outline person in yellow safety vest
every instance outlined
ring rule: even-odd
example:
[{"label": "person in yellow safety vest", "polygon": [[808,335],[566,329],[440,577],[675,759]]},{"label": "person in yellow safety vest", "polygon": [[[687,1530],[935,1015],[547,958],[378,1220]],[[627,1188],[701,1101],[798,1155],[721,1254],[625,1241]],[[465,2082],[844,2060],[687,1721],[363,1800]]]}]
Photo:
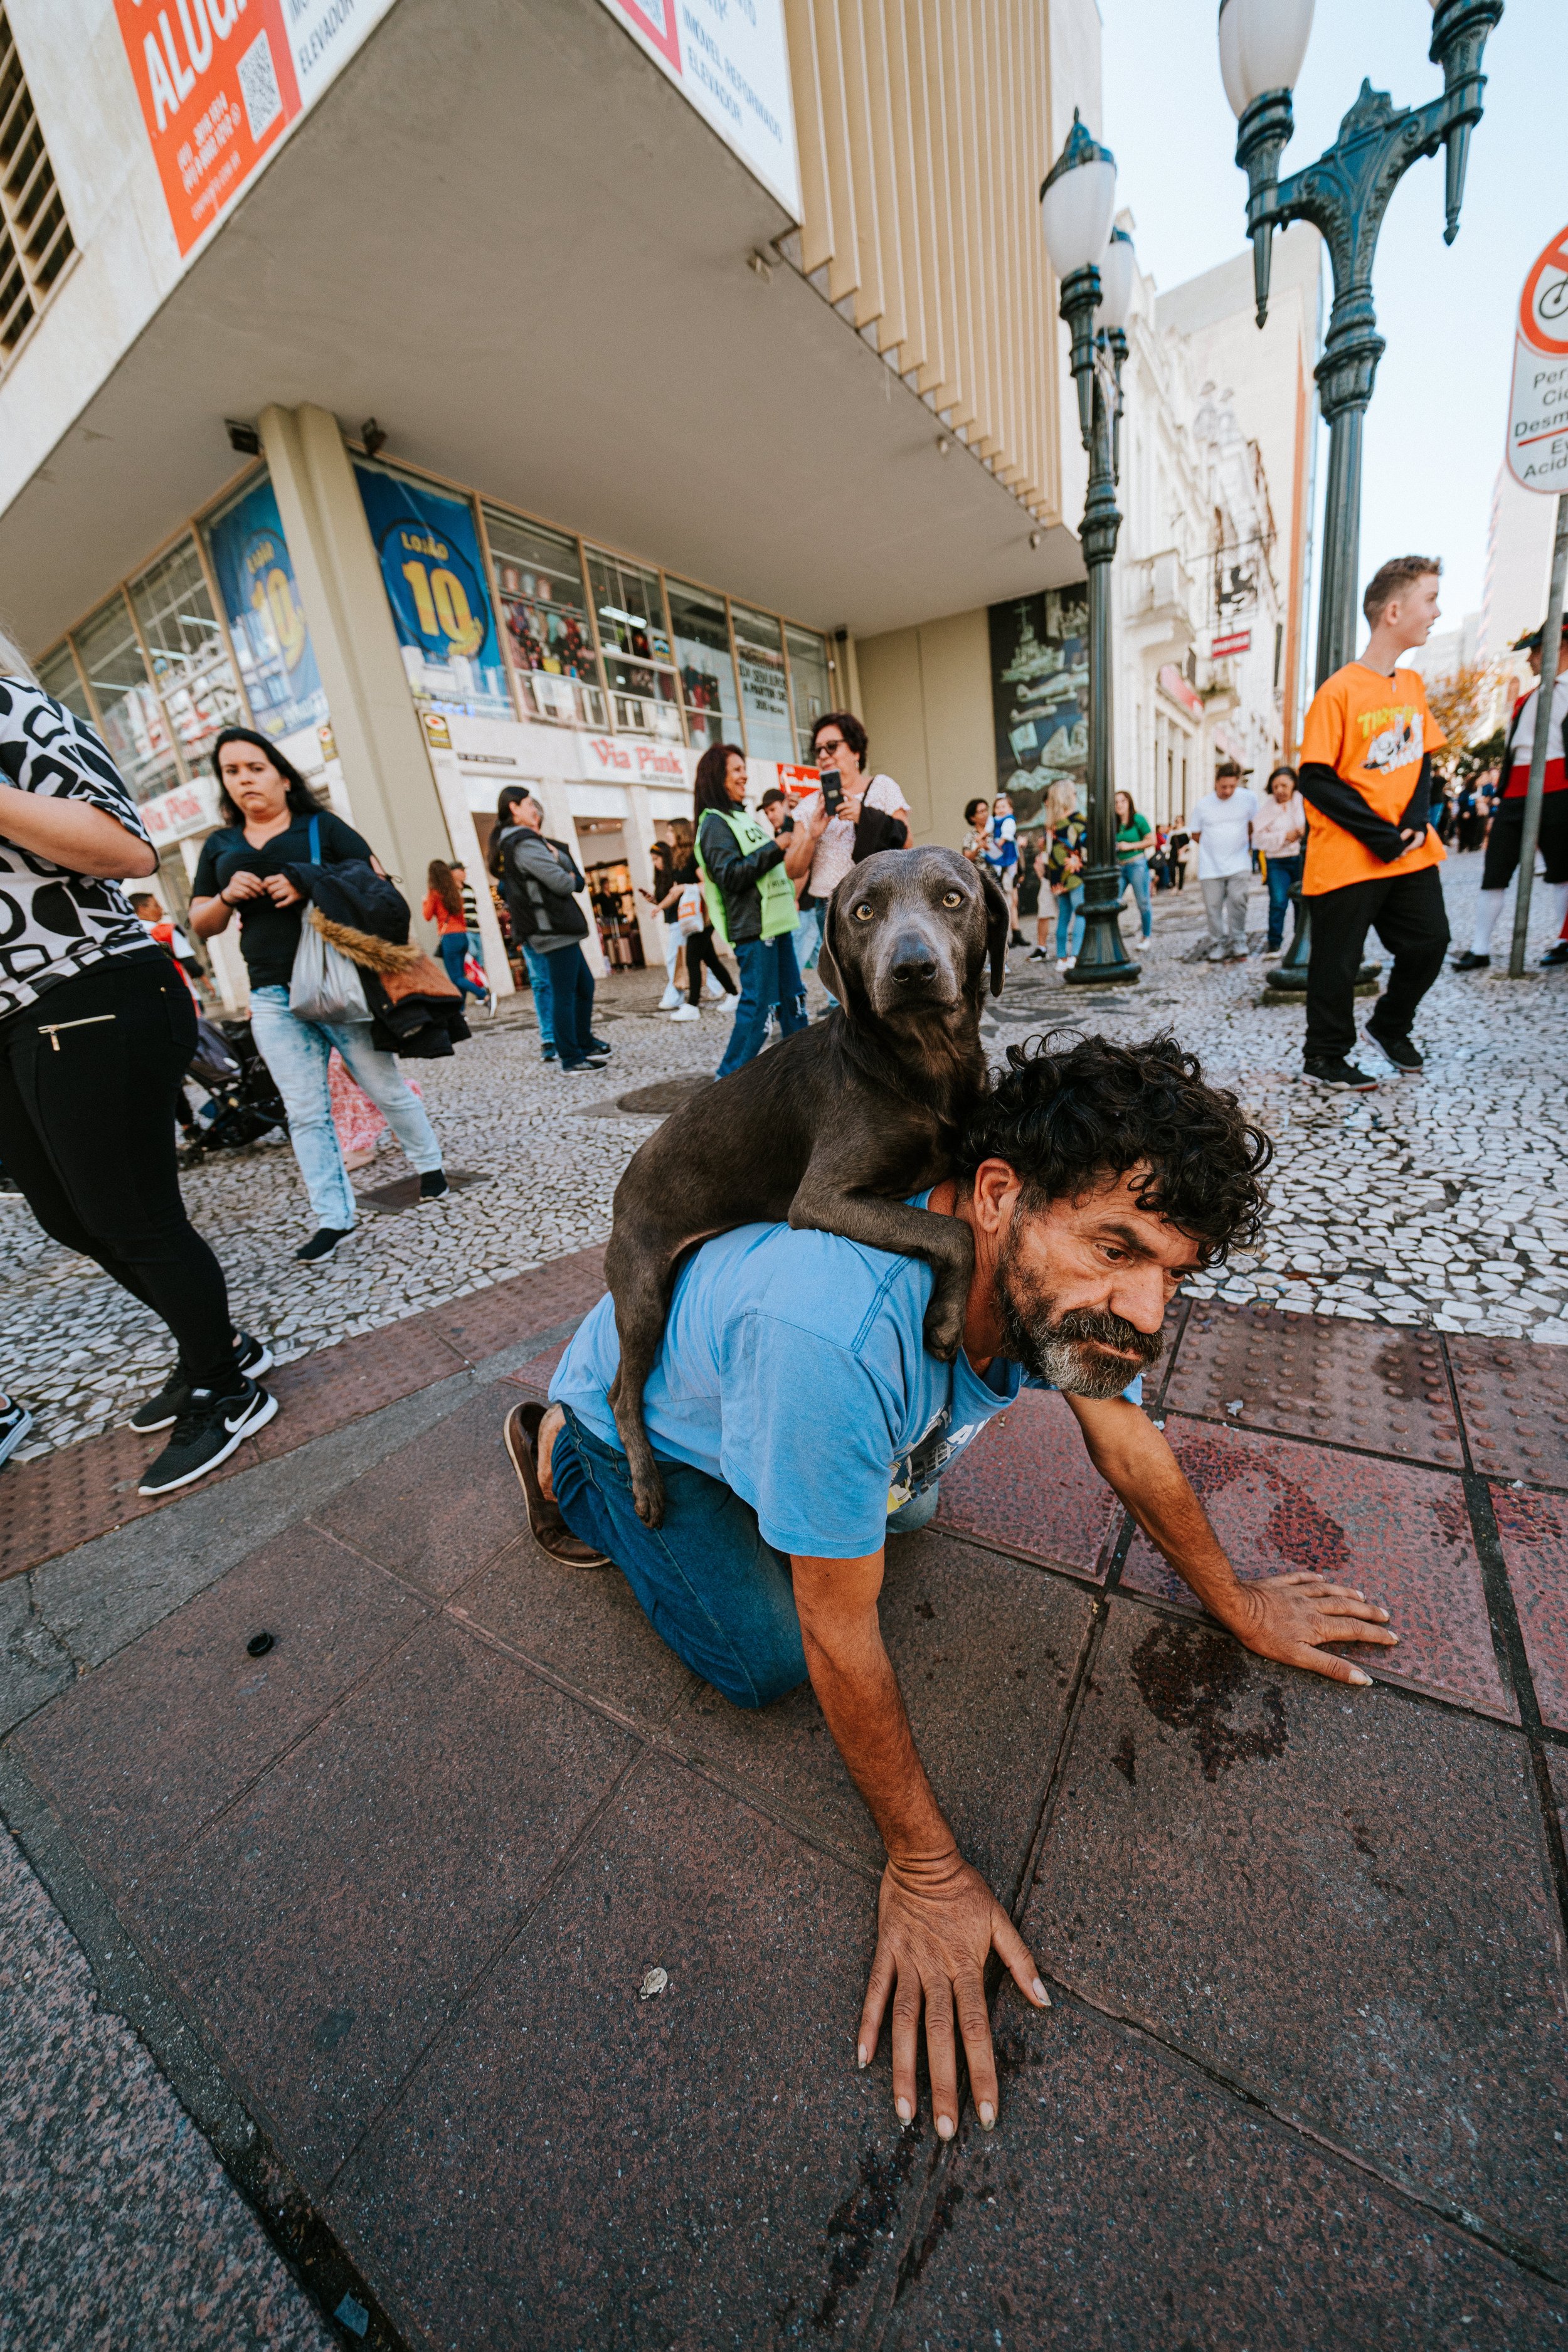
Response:
[{"label": "person in yellow safety vest", "polygon": [[775,837],[766,824],[746,811],[747,766],[744,753],[733,744],[710,746],[699,761],[693,788],[697,861],[717,939],[733,950],[740,971],[741,992],[729,1044],[715,1076],[721,1078],[756,1056],[764,1043],[770,1012],[776,1008],[782,1034],[787,1036],[806,1027],[804,986],[793,950],[797,914],[794,882],[806,870],[827,815],[820,802],[816,818],[787,835]]}]

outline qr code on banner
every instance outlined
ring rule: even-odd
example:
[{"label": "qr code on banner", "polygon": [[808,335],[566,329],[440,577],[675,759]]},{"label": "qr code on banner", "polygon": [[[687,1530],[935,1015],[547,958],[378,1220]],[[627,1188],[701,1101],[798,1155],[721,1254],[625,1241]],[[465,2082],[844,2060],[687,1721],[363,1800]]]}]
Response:
[{"label": "qr code on banner", "polygon": [[252,142],[258,142],[283,111],[283,101],[274,68],[268,34],[264,28],[239,59],[237,69]]}]

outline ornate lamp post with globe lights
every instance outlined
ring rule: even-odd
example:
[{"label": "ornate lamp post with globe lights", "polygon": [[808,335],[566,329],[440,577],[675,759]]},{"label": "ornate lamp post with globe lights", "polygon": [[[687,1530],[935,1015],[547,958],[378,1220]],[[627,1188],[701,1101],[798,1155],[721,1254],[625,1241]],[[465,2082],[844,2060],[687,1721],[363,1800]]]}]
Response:
[{"label": "ornate lamp post with globe lights", "polygon": [[1335,285],[1330,328],[1315,374],[1331,435],[1317,648],[1317,684],[1352,658],[1356,639],[1363,421],[1384,343],[1377,332],[1371,287],[1376,244],[1386,207],[1400,179],[1415,161],[1447,147],[1445,243],[1457,236],[1471,131],[1482,115],[1480,63],[1487,37],[1503,14],[1503,0],[1434,0],[1430,59],[1444,69],[1445,93],[1420,108],[1397,110],[1365,79],[1334,144],[1317,162],[1280,183],[1279,158],[1293,131],[1291,93],[1306,54],[1314,0],[1219,0],[1218,36],[1222,78],[1239,126],[1237,162],[1248,174],[1247,230],[1253,245],[1258,325],[1267,320],[1272,232],[1300,219],[1313,223],[1328,245]]},{"label": "ornate lamp post with globe lights", "polygon": [[1112,691],[1111,570],[1121,519],[1115,499],[1120,457],[1121,381],[1134,280],[1134,250],[1125,232],[1110,228],[1115,202],[1115,158],[1093,139],[1075,111],[1072,129],[1040,192],[1042,227],[1049,257],[1061,286],[1060,312],[1071,333],[1070,364],[1077,386],[1081,436],[1090,464],[1081,534],[1089,580],[1088,864],[1084,876],[1083,937],[1068,984],[1094,985],[1137,981],[1141,969],[1126,955],[1117,916],[1122,884],[1116,856],[1111,759]]}]

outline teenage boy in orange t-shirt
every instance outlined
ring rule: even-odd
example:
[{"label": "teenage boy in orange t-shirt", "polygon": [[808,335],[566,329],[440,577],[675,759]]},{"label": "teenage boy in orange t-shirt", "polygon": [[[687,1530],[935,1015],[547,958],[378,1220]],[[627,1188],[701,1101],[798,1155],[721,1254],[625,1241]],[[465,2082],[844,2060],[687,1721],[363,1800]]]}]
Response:
[{"label": "teenage boy in orange t-shirt", "polygon": [[1354,989],[1369,926],[1393,956],[1392,971],[1368,1022],[1367,1034],[1400,1072],[1419,1073],[1424,1062],[1409,1035],[1416,1007],[1442,969],[1449,931],[1438,871],[1446,853],[1427,817],[1434,788],[1430,757],[1447,740],[1428,711],[1420,674],[1400,667],[1400,656],[1426,643],[1438,614],[1439,560],[1408,555],[1384,564],[1364,592],[1363,609],[1371,634],[1364,656],[1334,673],[1319,689],[1307,714],[1300,751],[1300,790],[1310,813],[1302,891],[1310,909],[1310,936],[1304,1075],[1326,1086],[1367,1091],[1378,1082],[1351,1061],[1356,1044]]}]

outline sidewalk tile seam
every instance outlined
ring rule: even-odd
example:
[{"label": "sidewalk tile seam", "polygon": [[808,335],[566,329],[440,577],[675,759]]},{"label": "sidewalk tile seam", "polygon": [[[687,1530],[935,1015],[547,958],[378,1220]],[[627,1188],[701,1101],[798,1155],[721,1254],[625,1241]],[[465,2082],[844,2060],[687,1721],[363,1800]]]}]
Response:
[{"label": "sidewalk tile seam", "polygon": [[458,1584],[443,1593],[423,1583],[407,1571],[396,1569],[362,1548],[350,1538],[311,1517],[298,1523],[316,1535],[324,1537],[438,1613],[483,1574],[517,1542],[521,1527],[504,1537]]},{"label": "sidewalk tile seam", "polygon": [[525,1935],[630,1780],[645,1767],[650,1749],[643,1740],[613,1778],[510,1928],[480,1963],[428,2039],[412,2053],[397,2083],[365,2122],[321,2185],[323,2202],[329,2201],[343,2173],[373,2135],[392,2117],[411,2083],[468,2014],[475,1998],[521,1937]]},{"label": "sidewalk tile seam", "polygon": [[[1568,2287],[1568,2265],[1555,2270],[1545,2254],[1466,2207],[1448,2203],[1423,2189],[1419,2184],[1272,2101],[1243,2075],[1234,2074],[1136,2014],[1099,2000],[1069,1980],[1047,1969],[1041,1971],[1054,2000],[1079,2007],[1149,2043],[1175,2066],[1189,2069],[1207,2085],[1266,2118],[1287,2137],[1299,2137],[1366,2179],[1406,2206],[1442,2223],[1525,2273],[1557,2288]],[[964,2122],[951,2146],[957,2148],[964,2127]],[[997,1998],[1006,1992],[1005,1979]]]},{"label": "sidewalk tile seam", "polygon": [[1102,1595],[1098,1593],[1092,1602],[1075,1664],[1055,1751],[1043,1782],[1037,1812],[1017,1878],[1006,1906],[1016,1926],[1022,1922],[1053,1816],[1057,1798],[1064,1779],[1092,1677],[1093,1666],[1110,1615]]},{"label": "sidewalk tile seam", "polygon": [[[445,1603],[440,1613],[450,1617],[467,1635],[531,1674],[579,1704],[646,1744],[651,1743],[658,1729],[685,1703],[700,1680],[688,1669],[688,1680],[661,1717],[639,1717],[603,1696],[573,1682],[559,1668],[478,1622],[460,1604],[460,1594],[473,1580],[468,1580]],[[510,1544],[501,1547],[503,1552],[513,1547]]]},{"label": "sidewalk tile seam", "polygon": [[[405,2352],[398,2336],[384,2321],[384,2300],[371,2285],[371,2267],[353,2258],[281,2152],[286,2143],[186,1999],[181,1988],[143,1948],[124,1913],[56,1812],[47,1793],[20,1758],[0,1758],[0,1819],[86,1960],[98,2002],[134,2037],[314,2309],[328,2322],[345,2291],[367,2308],[384,2352]],[[325,2293],[307,2274],[324,2260],[329,2269]],[[321,2244],[302,2258],[301,2241],[319,2237]]]}]

